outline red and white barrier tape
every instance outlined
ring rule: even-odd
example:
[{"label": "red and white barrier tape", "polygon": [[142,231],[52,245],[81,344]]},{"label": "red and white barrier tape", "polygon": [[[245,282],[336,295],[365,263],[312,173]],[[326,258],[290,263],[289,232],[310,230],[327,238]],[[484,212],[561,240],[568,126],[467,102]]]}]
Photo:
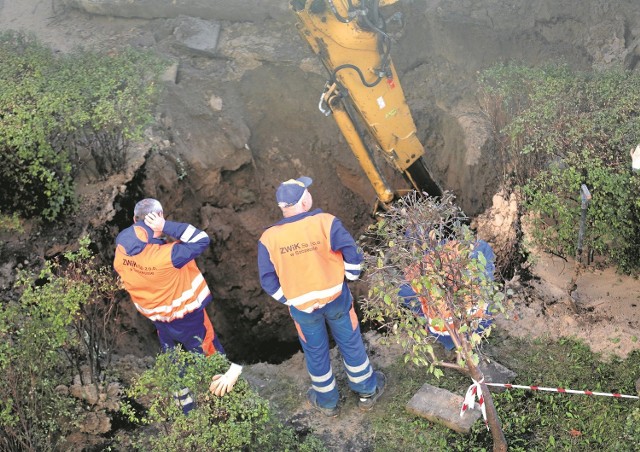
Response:
[{"label": "red and white barrier tape", "polygon": [[616,393],[608,393],[589,391],[588,390],[584,391],[561,388],[557,388],[534,386],[528,386],[508,384],[492,383],[484,383],[488,386],[503,387],[510,389],[516,388],[520,389],[524,389],[544,391],[563,393],[580,394],[588,395],[593,396],[607,396],[617,398],[640,399],[640,396],[635,396],[627,395]]},{"label": "red and white barrier tape", "polygon": [[[529,386],[509,384],[493,383],[485,383],[487,386],[502,387],[509,389],[524,389],[563,393],[580,394],[594,396],[607,396],[617,398],[640,399],[640,396],[635,396],[616,393],[608,393],[589,391],[584,391],[561,388],[556,388],[536,386]],[[461,409],[460,416],[462,417],[468,409],[474,409],[476,397],[477,398],[485,424],[489,428],[487,423],[486,408],[484,402],[481,385],[484,381],[484,378],[478,382],[472,379],[473,383],[468,389]]]},{"label": "red and white barrier tape", "polygon": [[480,408],[487,429],[489,429],[486,412],[486,407],[484,401],[484,397],[482,393],[481,385],[484,381],[483,377],[479,382],[472,379],[473,383],[468,389],[465,396],[463,404],[461,408],[460,416],[462,417],[468,409],[474,409],[476,397],[478,400],[478,404]]}]

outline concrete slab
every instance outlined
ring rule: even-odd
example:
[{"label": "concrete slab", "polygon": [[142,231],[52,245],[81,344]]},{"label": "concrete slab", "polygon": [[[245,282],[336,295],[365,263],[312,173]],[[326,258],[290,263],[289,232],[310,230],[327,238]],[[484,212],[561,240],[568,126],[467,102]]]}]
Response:
[{"label": "concrete slab", "polygon": [[195,53],[207,56],[216,56],[216,49],[220,32],[220,25],[218,22],[199,19],[191,17],[181,16],[174,31],[178,46]]},{"label": "concrete slab", "polygon": [[468,434],[473,424],[482,416],[480,411],[475,406],[473,410],[468,410],[462,418],[460,412],[464,399],[465,398],[446,390],[425,383],[407,404],[406,408],[409,412],[445,426],[460,433]]}]

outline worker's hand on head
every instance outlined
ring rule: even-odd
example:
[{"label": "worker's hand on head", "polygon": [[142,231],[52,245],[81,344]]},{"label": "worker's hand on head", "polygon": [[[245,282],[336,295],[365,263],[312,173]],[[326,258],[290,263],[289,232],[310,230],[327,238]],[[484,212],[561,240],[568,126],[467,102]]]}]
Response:
[{"label": "worker's hand on head", "polygon": [[231,391],[236,383],[240,375],[242,370],[242,366],[232,363],[229,369],[225,374],[221,375],[215,375],[212,379],[212,381],[209,388],[211,393],[217,396],[223,396],[227,393]]},{"label": "worker's hand on head", "polygon": [[146,215],[144,219],[144,223],[156,233],[162,233],[165,224],[165,220],[163,217],[162,213],[157,213],[153,212]]}]

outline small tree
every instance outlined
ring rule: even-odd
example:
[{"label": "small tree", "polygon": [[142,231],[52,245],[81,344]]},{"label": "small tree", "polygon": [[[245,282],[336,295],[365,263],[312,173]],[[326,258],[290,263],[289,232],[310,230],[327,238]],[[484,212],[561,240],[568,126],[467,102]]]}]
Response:
[{"label": "small tree", "polygon": [[[467,219],[459,208],[453,204],[454,197],[448,192],[439,200],[413,192],[400,200],[386,212],[378,223],[372,226],[363,243],[366,249],[367,277],[370,284],[369,294],[363,303],[364,318],[380,324],[406,351],[405,362],[411,360],[415,365],[424,366],[437,377],[444,375],[440,367],[454,368],[468,375],[477,382],[483,382],[483,375],[478,366],[480,358],[477,347],[491,333],[491,327],[485,324],[497,313],[506,311],[503,303],[505,297],[497,283],[487,276],[485,255],[476,251],[477,240],[466,224]],[[506,450],[506,441],[489,391],[482,385],[488,421],[494,441],[494,450]],[[449,362],[437,357],[433,347],[436,337],[428,332],[429,328],[446,332],[455,345],[456,362]],[[414,294],[407,297],[407,289]]]}]

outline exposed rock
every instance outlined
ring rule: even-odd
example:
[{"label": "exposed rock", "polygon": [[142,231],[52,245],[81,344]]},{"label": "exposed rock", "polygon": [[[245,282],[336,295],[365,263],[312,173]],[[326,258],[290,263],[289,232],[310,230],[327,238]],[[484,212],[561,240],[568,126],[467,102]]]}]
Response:
[{"label": "exposed rock", "polygon": [[58,385],[57,387],[56,385],[55,392],[58,394],[62,396],[65,396],[69,394],[69,387],[65,385]]},{"label": "exposed rock", "polygon": [[183,49],[194,53],[212,57],[216,56],[216,50],[218,42],[218,37],[220,33],[220,25],[218,22],[210,21],[192,17],[180,16],[177,20],[177,24],[173,33],[177,41],[176,45],[182,47]]},{"label": "exposed rock", "polygon": [[111,430],[111,418],[103,411],[97,411],[95,412],[87,412],[82,415],[79,421],[80,429],[81,432],[95,435],[107,433]]},{"label": "exposed rock", "polygon": [[90,405],[94,405],[98,404],[99,400],[99,395],[98,390],[94,384],[88,384],[82,385],[74,383],[69,389],[70,394],[74,397],[78,399],[84,400]]},{"label": "exposed rock", "polygon": [[[486,383],[494,383],[505,384],[513,382],[517,376],[515,372],[511,370],[494,360],[482,358],[478,366],[484,377]],[[503,392],[506,388],[498,387],[491,387],[491,392]]]},{"label": "exposed rock", "polygon": [[221,98],[217,96],[213,95],[209,98],[209,104],[212,109],[213,110],[217,112],[221,111],[223,107],[223,102]]},{"label": "exposed rock", "polygon": [[179,62],[174,62],[176,63],[171,64],[167,69],[161,76],[161,81],[168,83],[174,84],[177,82],[177,78],[179,66]]},{"label": "exposed rock", "polygon": [[147,19],[176,17],[180,15],[189,15],[206,19],[213,19],[237,21],[263,21],[269,18],[281,18],[287,14],[286,3],[282,2],[272,2],[261,0],[138,0],[134,1],[128,0],[63,0],[66,5],[84,10],[89,13],[127,18],[142,18]]},{"label": "exposed rock", "polygon": [[15,259],[10,259],[0,264],[0,289],[4,290],[8,289],[12,286],[15,279],[15,273],[14,269],[16,265]]},{"label": "exposed rock", "polygon": [[[132,354],[128,354],[123,356],[113,356],[113,366],[117,371],[120,378],[125,386],[130,385],[133,379],[152,367],[155,360],[155,356],[147,356],[143,358]],[[109,385],[106,393],[113,393],[115,389]]]}]

